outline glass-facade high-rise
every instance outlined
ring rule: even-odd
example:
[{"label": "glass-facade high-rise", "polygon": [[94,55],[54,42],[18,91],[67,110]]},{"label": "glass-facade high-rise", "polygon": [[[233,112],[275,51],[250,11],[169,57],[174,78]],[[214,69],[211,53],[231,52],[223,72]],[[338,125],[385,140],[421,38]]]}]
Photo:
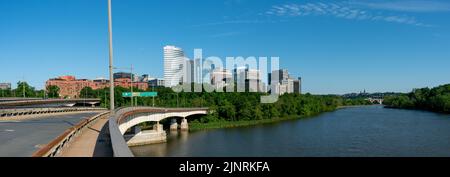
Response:
[{"label": "glass-facade high-rise", "polygon": [[164,73],[165,87],[171,87],[176,86],[183,82],[183,66],[185,62],[185,57],[184,53],[182,49],[175,46],[165,46],[164,49]]}]

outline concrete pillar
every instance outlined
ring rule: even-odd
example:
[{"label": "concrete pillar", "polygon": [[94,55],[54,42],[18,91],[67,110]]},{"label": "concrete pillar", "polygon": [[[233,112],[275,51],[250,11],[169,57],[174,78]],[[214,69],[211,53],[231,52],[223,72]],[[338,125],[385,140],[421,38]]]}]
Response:
[{"label": "concrete pillar", "polygon": [[136,135],[141,133],[141,129],[139,125],[136,125],[134,128],[134,134]]},{"label": "concrete pillar", "polygon": [[182,131],[187,131],[189,129],[187,119],[185,118],[183,118],[181,123],[180,128]]},{"label": "concrete pillar", "polygon": [[154,125],[153,126],[153,130],[158,131],[158,132],[163,131],[163,125],[159,124],[159,122],[158,122]]},{"label": "concrete pillar", "polygon": [[172,119],[171,121],[170,128],[171,131],[177,131],[178,129],[178,124],[176,119]]}]

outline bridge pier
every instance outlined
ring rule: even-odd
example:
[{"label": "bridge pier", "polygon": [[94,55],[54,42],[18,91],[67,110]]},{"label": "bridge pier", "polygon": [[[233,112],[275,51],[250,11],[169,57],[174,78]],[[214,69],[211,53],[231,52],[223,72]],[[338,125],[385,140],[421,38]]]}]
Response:
[{"label": "bridge pier", "polygon": [[139,126],[135,126],[135,134],[131,135],[124,135],[124,137],[126,141],[128,146],[138,146],[151,144],[155,144],[162,143],[166,142],[167,138],[166,132],[163,129],[163,125],[158,122],[154,125],[153,126],[153,130],[145,131],[141,131],[140,127]]},{"label": "bridge pier", "polygon": [[161,131],[165,131],[163,129],[163,125],[160,124],[159,121],[154,125],[153,126],[153,130],[156,131],[160,132]]},{"label": "bridge pier", "polygon": [[170,130],[171,131],[177,131],[178,129],[178,124],[176,119],[171,119]]},{"label": "bridge pier", "polygon": [[182,120],[180,127],[181,130],[183,131],[187,131],[189,129],[187,119],[184,117]]}]

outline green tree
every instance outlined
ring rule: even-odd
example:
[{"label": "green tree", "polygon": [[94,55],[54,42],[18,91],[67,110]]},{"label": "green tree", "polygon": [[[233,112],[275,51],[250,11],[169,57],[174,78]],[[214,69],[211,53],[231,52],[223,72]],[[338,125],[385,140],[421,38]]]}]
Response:
[{"label": "green tree", "polygon": [[51,85],[53,86],[48,86],[47,89],[47,96],[50,98],[59,98],[59,94],[60,88],[57,86]]},{"label": "green tree", "polygon": [[84,87],[80,92],[80,98],[98,98],[98,96],[99,96],[97,92],[95,91],[90,87]]},{"label": "green tree", "polygon": [[253,110],[251,105],[250,102],[246,101],[245,100],[241,106],[239,106],[239,113],[237,117],[238,120],[249,120],[253,119],[253,117],[252,110]]},{"label": "green tree", "polygon": [[12,93],[11,89],[0,89],[0,97],[12,97]]},{"label": "green tree", "polygon": [[34,87],[32,87],[26,82],[19,81],[17,84],[17,88],[14,90],[15,96],[20,97],[35,97],[36,95]]},{"label": "green tree", "polygon": [[254,119],[259,120],[263,119],[264,114],[261,109],[262,109],[260,105],[259,104],[255,107],[254,112]]}]

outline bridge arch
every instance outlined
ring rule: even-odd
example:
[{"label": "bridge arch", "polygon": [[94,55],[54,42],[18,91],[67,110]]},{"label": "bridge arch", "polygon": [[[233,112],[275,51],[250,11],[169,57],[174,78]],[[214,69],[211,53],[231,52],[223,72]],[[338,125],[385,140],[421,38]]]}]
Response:
[{"label": "bridge arch", "polygon": [[206,110],[196,110],[198,111],[179,112],[175,112],[155,113],[144,113],[132,115],[129,116],[124,118],[119,124],[119,129],[122,135],[124,135],[127,130],[135,126],[145,122],[158,122],[165,119],[170,118],[188,118],[189,116],[196,115],[205,115],[207,114]]},{"label": "bridge arch", "polygon": [[[207,108],[168,108],[146,107],[126,107],[122,108],[119,108],[113,111],[109,120],[109,130],[114,157],[133,157],[132,153],[128,146],[127,142],[125,139],[124,134],[126,130],[142,122],[153,121],[159,121],[167,118],[174,117],[184,117],[183,120],[186,124],[187,122],[186,118],[190,115],[199,114],[207,114],[209,109]],[[157,129],[156,133],[160,133],[164,135],[165,139],[165,131],[159,132]]]}]

